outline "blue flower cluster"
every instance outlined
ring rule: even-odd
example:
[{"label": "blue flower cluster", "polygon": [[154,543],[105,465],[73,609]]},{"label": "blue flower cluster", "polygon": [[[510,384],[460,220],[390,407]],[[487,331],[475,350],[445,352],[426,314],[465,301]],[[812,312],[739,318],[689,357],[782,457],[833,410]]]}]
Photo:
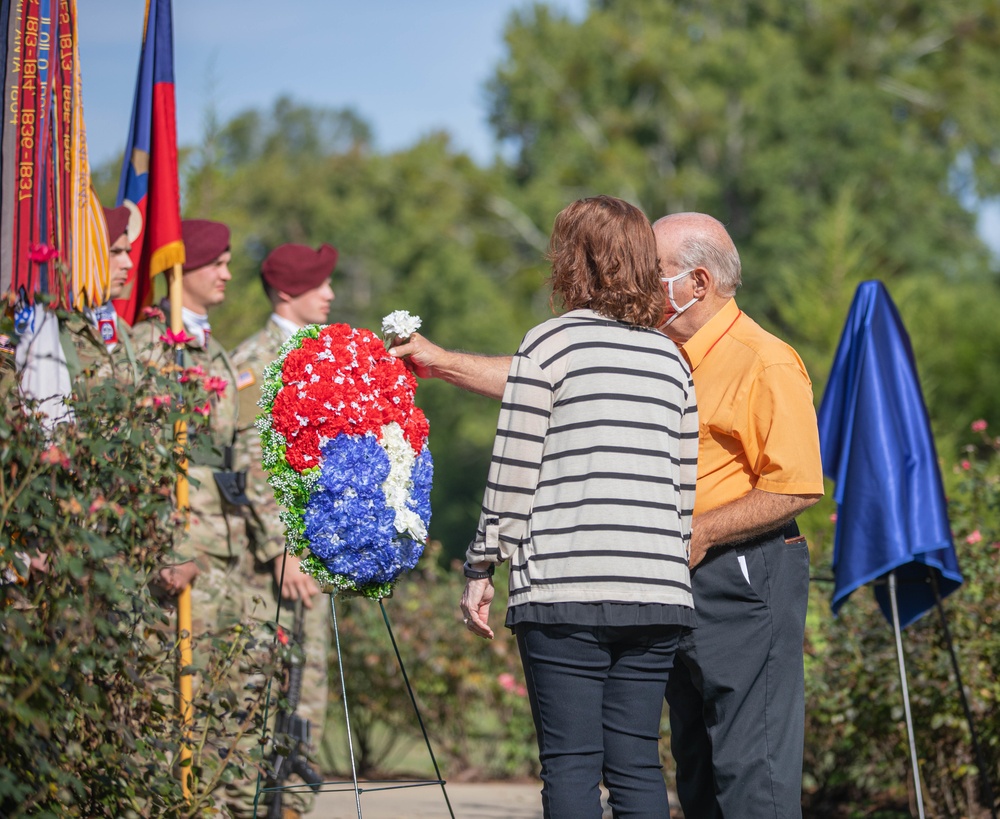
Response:
[{"label": "blue flower cluster", "polygon": [[[395,511],[387,505],[382,485],[390,473],[390,460],[375,435],[370,433],[363,436],[338,435],[323,446],[320,477],[305,509],[305,536],[314,555],[319,558],[330,572],[351,581],[358,588],[373,584],[391,583],[404,571],[413,568],[424,550],[421,544],[397,533],[395,526]],[[433,469],[429,450],[425,449],[415,463],[413,472],[414,490],[406,504],[427,524],[430,517],[429,493]]]},{"label": "blue flower cluster", "polygon": [[411,477],[414,485],[413,490],[407,501],[407,507],[416,512],[426,526],[429,522],[431,512],[430,503],[430,498],[433,476],[433,463],[429,449],[425,446],[416,460]]}]

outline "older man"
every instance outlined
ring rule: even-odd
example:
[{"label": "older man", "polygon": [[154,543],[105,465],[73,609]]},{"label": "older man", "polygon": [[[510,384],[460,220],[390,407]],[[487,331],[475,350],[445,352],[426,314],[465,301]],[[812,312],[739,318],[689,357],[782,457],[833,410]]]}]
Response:
[{"label": "older man", "polygon": [[[808,586],[808,549],[800,539],[787,544],[782,528],[823,495],[822,472],[811,384],[801,360],[791,347],[763,330],[739,309],[733,297],[741,281],[740,256],[722,224],[706,214],[686,213],[664,217],[653,225],[669,304],[662,329],[679,345],[690,363],[699,405],[700,433],[697,485],[691,544],[692,581],[698,625],[680,645],[667,691],[679,796],[685,815],[702,819],[780,818],[800,816],[804,711],[803,642]],[[501,398],[510,358],[480,356],[444,350],[415,334],[408,343],[393,349],[420,377],[438,377],[462,388]]]},{"label": "older man", "polygon": [[691,365],[702,419],[691,558],[698,627],[680,648],[667,691],[680,800],[686,815],[702,817],[800,817],[804,713],[803,644],[808,588],[808,550],[801,538],[788,543],[781,528],[822,496],[823,486],[817,426],[810,382],[800,358],[791,347],[765,331],[740,310],[733,296],[742,279],[738,253],[722,223],[704,214],[684,213],[665,217],[654,224],[662,273],[670,301],[664,331],[681,346]]},{"label": "older man", "polygon": [[[300,570],[300,559],[284,552],[284,529],[278,517],[278,508],[261,466],[261,440],[254,424],[260,409],[257,405],[264,368],[276,359],[284,342],[305,325],[326,323],[335,295],[329,280],[338,259],[338,250],[325,243],[317,249],[298,244],[284,244],[272,250],[261,266],[261,283],[273,309],[264,327],[243,342],[232,352],[240,407],[237,456],[239,466],[248,472],[247,491],[264,531],[264,542],[245,571],[247,591],[263,598],[263,609],[254,612],[263,621],[276,615],[281,605],[281,624],[291,627],[297,600],[304,606],[304,651],[306,658],[298,714],[309,720],[318,737],[322,735],[327,703],[327,658],[332,638],[328,606],[317,598],[321,590],[316,582]],[[283,795],[286,818],[310,812],[314,804],[313,792],[302,789]]]}]

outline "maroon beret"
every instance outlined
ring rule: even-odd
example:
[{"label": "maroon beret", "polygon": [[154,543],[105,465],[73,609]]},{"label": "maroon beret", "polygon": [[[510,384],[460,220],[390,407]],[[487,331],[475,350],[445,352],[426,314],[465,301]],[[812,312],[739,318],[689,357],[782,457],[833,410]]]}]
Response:
[{"label": "maroon beret", "polygon": [[230,230],[225,224],[214,221],[198,219],[182,220],[182,235],[185,246],[185,252],[186,260],[183,266],[184,273],[210,264],[230,248]]},{"label": "maroon beret", "polygon": [[274,290],[283,292],[293,297],[297,296],[322,285],[324,281],[328,280],[336,265],[338,257],[338,250],[325,242],[316,251],[306,245],[294,244],[284,244],[274,249],[265,259],[261,267],[261,276],[266,285]]},{"label": "maroon beret", "polygon": [[104,207],[103,210],[106,222],[109,244],[114,244],[127,230],[130,213],[128,208],[124,205],[111,209]]}]

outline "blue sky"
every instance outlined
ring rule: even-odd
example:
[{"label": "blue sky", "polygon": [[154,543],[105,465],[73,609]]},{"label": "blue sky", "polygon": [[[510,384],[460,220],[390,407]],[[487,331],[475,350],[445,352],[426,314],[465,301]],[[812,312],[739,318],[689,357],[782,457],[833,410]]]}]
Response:
[{"label": "blue sky", "polygon": [[[533,0],[298,0],[294,3],[271,0],[173,0],[178,141],[184,145],[198,142],[208,109],[213,103],[222,121],[247,108],[268,108],[281,93],[313,106],[352,107],[373,127],[378,150],[404,149],[432,130],[448,130],[457,149],[468,151],[477,162],[488,163],[497,149],[488,124],[485,85],[504,55],[503,28],[513,10],[529,8]],[[143,0],[81,0],[78,5],[85,114],[91,162],[96,165],[115,157],[127,138],[145,7]],[[1000,203],[994,201],[980,211],[980,231],[1000,255]],[[547,0],[547,4],[579,20],[586,12],[587,0]]]},{"label": "blue sky", "polygon": [[[477,161],[488,162],[496,149],[488,124],[484,85],[504,55],[503,28],[512,10],[530,8],[531,0],[302,0],[286,3],[273,0],[173,0],[178,141],[182,144],[196,143],[202,132],[208,107],[214,103],[222,121],[247,108],[267,108],[282,93],[309,105],[354,108],[374,129],[377,149],[392,150],[407,147],[432,130],[448,130],[456,148],[468,151]],[[141,0],[83,0],[78,5],[85,120],[91,161],[96,165],[116,156],[127,138],[145,7]],[[547,4],[579,19],[586,11],[587,0],[551,0]]]}]

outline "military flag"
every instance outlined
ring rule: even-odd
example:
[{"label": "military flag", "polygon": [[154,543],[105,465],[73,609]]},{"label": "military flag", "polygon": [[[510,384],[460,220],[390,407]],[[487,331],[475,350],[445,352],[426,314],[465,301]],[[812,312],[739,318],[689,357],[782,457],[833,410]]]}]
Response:
[{"label": "military flag", "polygon": [[129,233],[132,245],[133,266],[123,299],[115,300],[115,307],[121,317],[130,324],[134,323],[142,308],[151,302],[154,276],[184,262],[184,249],[181,232],[177,155],[173,60],[172,15],[170,0],[147,0],[141,53],[130,128],[124,156],[117,202],[131,210]]},{"label": "military flag", "polygon": [[0,7],[0,84],[5,114],[0,122],[0,291],[13,294],[27,307],[41,294],[49,297],[56,306],[78,308],[104,302],[108,292],[108,248],[103,213],[92,189],[84,123],[78,40],[76,0],[2,0]]}]

